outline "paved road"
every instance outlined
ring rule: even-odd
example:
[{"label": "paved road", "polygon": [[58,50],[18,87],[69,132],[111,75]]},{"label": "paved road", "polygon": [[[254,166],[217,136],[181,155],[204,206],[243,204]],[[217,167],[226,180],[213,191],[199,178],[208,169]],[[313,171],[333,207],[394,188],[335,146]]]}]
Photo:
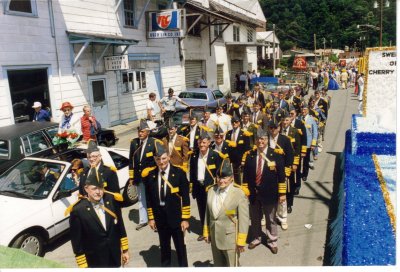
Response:
[{"label": "paved road", "polygon": [[[279,251],[277,255],[273,255],[263,244],[251,251],[247,249],[242,255],[240,261],[243,266],[322,266],[324,262],[325,247],[331,202],[331,197],[334,184],[334,173],[339,163],[340,154],[343,150],[344,144],[345,131],[350,128],[352,114],[356,113],[358,103],[356,97],[352,95],[353,89],[328,92],[332,97],[332,105],[330,110],[323,150],[315,164],[315,170],[310,170],[308,181],[303,183],[300,195],[296,197],[292,213],[288,217],[289,228],[285,231],[279,230],[279,238],[278,243]],[[160,257],[158,235],[147,227],[139,231],[134,230],[138,220],[137,204],[124,210],[123,214],[130,244],[131,261],[127,267],[152,267],[159,266]],[[197,237],[201,230],[196,204],[193,200],[191,205],[192,215],[190,223],[191,232],[186,234],[186,240],[189,265],[198,267],[211,266],[212,258],[210,245],[196,241]],[[45,258],[57,261],[71,267],[76,267],[75,261],[70,242],[65,238],[53,246],[45,256]],[[131,131],[119,135],[120,139],[118,147],[127,148],[132,135]],[[310,229],[305,228],[305,224],[312,224]]]}]

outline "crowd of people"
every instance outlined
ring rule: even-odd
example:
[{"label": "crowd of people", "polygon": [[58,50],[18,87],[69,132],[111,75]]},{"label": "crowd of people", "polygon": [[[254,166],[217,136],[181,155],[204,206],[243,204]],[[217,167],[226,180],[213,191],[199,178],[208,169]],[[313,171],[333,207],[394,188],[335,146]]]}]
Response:
[{"label": "crowd of people", "polygon": [[[255,83],[253,91],[242,95],[235,100],[228,95],[226,104],[217,106],[215,111],[205,107],[203,117],[190,113],[190,124],[179,128],[170,117],[165,119],[169,134],[162,140],[149,137],[150,129],[148,122],[144,119],[140,121],[137,138],[131,140],[129,156],[129,181],[137,186],[139,205],[139,222],[135,229],[140,230],[147,225],[159,235],[162,267],[171,266],[171,237],[175,246],[179,267],[188,266],[186,245],[184,239],[185,231],[189,228],[190,208],[190,193],[197,203],[199,218],[204,232],[196,240],[210,243],[215,266],[237,266],[240,254],[247,247],[251,250],[261,244],[262,226],[265,225],[268,247],[273,254],[278,253],[278,226],[285,231],[289,226],[288,217],[294,208],[294,196],[300,194],[301,184],[308,179],[309,169],[314,169],[313,161],[318,159],[331,101],[326,88],[316,90],[308,100],[300,95],[300,88],[291,89],[286,93],[280,92],[276,95],[263,91],[261,84]],[[116,267],[126,264],[129,260],[127,236],[121,217],[122,198],[118,193],[118,180],[109,178],[116,175],[112,169],[102,169],[92,163],[83,173],[80,183],[81,201],[71,209],[71,229],[78,232],[80,239],[72,237],[73,248],[79,267]],[[100,203],[100,215],[98,224],[86,222],[85,211]],[[173,107],[177,100],[172,91],[159,105],[162,113],[168,113],[166,106]],[[88,158],[98,161],[100,156],[94,141],[89,141]],[[105,221],[101,230],[105,235],[98,234],[100,222]],[[91,243],[101,243],[97,250]],[[108,225],[107,220],[114,220],[114,224]],[[154,117],[150,108],[147,115]],[[108,179],[102,173],[107,170]],[[120,253],[115,254],[114,249]]]}]

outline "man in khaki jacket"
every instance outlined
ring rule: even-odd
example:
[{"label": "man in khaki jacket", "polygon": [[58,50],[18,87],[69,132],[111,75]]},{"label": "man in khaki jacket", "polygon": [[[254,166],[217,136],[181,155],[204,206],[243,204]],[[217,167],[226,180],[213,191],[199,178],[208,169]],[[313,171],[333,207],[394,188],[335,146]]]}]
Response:
[{"label": "man in khaki jacket", "polygon": [[165,147],[167,147],[167,152],[170,157],[171,164],[182,169],[186,172],[188,172],[188,156],[189,149],[187,141],[185,141],[183,137],[177,134],[177,125],[170,118],[167,124],[168,131],[168,135],[162,139]]},{"label": "man in khaki jacket", "polygon": [[215,267],[229,267],[238,266],[240,252],[244,252],[250,220],[249,217],[249,203],[247,198],[238,185],[234,184],[233,179],[233,171],[230,161],[227,157],[222,163],[216,174],[217,178],[217,183],[208,191],[207,200],[206,217],[205,224],[203,228],[203,235],[207,243],[211,243],[213,258]]}]

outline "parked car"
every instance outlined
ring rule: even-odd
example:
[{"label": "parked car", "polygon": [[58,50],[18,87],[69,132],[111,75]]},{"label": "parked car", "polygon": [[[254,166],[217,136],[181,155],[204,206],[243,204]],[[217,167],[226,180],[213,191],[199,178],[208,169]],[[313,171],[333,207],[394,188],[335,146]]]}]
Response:
[{"label": "parked car", "polygon": [[[187,89],[179,93],[178,97],[182,99],[184,102],[193,107],[204,107],[206,106],[210,108],[215,108],[218,104],[222,105],[226,103],[226,99],[223,93],[219,90],[214,90],[207,88],[187,88]],[[178,102],[176,108],[178,110],[187,108],[185,106]]]},{"label": "parked car", "polygon": [[[0,132],[0,174],[24,157],[32,156],[39,157],[46,157],[51,154],[53,154],[57,151],[52,142],[53,137],[55,136],[58,130],[58,123],[50,122],[24,122],[12,125],[1,127]],[[101,129],[97,136],[99,145],[108,146],[114,145],[118,140],[113,129]]]},{"label": "parked car", "polygon": [[[83,145],[58,154],[54,154],[51,159],[28,157],[23,159],[9,169],[0,176],[0,221],[0,245],[19,248],[35,255],[43,256],[45,252],[45,245],[66,232],[69,228],[69,215],[64,215],[66,208],[78,200],[78,188],[71,178],[70,170],[71,166],[70,161],[75,158],[83,158],[84,165],[88,163],[84,152],[87,146]],[[129,161],[128,156],[130,151],[122,149],[99,147],[104,165],[116,166],[120,186],[124,199],[125,207],[137,201],[136,187],[129,184],[128,165]],[[37,170],[41,169],[44,165],[55,173],[56,182],[45,188],[43,179]]]}]

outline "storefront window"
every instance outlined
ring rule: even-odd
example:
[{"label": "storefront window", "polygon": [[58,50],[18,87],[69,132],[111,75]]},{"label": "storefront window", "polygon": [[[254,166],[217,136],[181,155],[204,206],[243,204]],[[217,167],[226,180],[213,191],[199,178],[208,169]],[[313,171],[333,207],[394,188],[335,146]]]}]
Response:
[{"label": "storefront window", "polygon": [[36,1],[37,0],[6,0],[5,2],[5,6],[6,14],[20,15],[27,16],[25,15],[32,16],[37,16]]}]

